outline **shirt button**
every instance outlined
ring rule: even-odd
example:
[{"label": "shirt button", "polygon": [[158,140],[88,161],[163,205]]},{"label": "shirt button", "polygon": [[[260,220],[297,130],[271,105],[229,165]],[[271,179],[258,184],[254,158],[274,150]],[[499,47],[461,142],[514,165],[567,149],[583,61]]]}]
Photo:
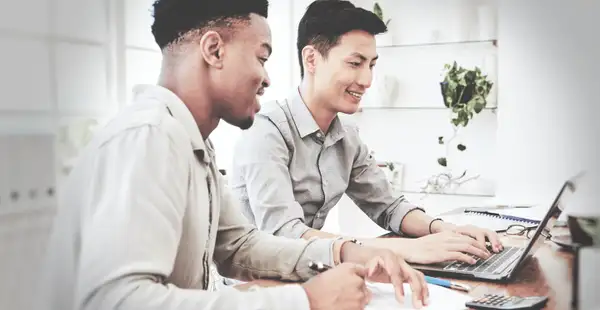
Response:
[{"label": "shirt button", "polygon": [[323,137],[322,133],[318,132],[316,136],[318,137],[316,138],[322,139]]}]

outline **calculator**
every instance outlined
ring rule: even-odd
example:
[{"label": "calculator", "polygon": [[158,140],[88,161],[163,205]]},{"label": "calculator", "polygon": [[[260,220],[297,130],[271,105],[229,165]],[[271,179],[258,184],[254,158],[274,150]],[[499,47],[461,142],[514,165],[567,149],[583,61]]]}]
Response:
[{"label": "calculator", "polygon": [[497,310],[501,309],[505,310],[530,309],[540,309],[544,307],[548,300],[548,297],[544,296],[519,297],[515,296],[507,296],[495,294],[485,294],[484,296],[466,303],[465,306],[474,309]]}]

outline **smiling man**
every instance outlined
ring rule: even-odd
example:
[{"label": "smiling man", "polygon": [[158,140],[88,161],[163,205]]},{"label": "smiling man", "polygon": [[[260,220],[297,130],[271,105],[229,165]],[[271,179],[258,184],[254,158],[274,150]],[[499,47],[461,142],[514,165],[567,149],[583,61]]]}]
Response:
[{"label": "smiling man", "polygon": [[[258,98],[270,83],[264,64],[270,54],[271,35],[267,20],[268,0],[157,0],[154,4],[154,22],[151,30],[164,57],[157,84],[136,87],[134,100],[99,131],[83,152],[62,189],[60,203],[47,248],[47,261],[39,280],[39,292],[35,295],[36,309],[58,310],[159,309],[164,310],[361,309],[369,302],[370,296],[365,280],[392,283],[400,300],[403,295],[403,282],[409,282],[413,290],[413,303],[426,302],[428,295],[423,276],[389,251],[384,252],[339,239],[292,240],[259,231],[244,218],[239,207],[220,177],[210,136],[221,120],[243,129],[250,127],[259,108]],[[271,279],[298,283],[242,292],[232,288],[210,291],[211,275],[208,268],[213,262],[222,275],[244,281]],[[320,274],[308,266],[313,260],[333,267]]]},{"label": "smiling man", "polygon": [[420,208],[393,192],[384,174],[359,136],[357,128],[344,122],[338,117],[338,113],[352,114],[357,111],[361,98],[370,86],[378,56],[376,49],[375,35],[387,31],[385,24],[372,12],[356,7],[348,1],[320,0],[309,5],[299,25],[297,47],[302,79],[301,84],[282,100],[265,104],[253,127],[242,135],[235,148],[231,185],[244,207],[245,215],[261,229],[272,234],[294,238],[333,237],[334,235],[320,231],[328,213],[345,193],[375,222],[383,228],[396,233],[420,238],[411,239],[405,238],[363,240],[366,244],[392,250],[411,263],[431,263],[457,259],[470,263],[476,262],[468,253],[487,258],[490,254],[485,245],[486,238],[491,241],[494,252],[502,249],[495,232],[470,226],[455,226],[430,217]]}]

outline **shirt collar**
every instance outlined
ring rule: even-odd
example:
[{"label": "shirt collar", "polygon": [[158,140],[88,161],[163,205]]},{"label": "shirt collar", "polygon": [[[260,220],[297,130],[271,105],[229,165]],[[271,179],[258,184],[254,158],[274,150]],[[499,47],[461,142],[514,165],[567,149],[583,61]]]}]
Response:
[{"label": "shirt collar", "polygon": [[168,89],[158,85],[138,85],[134,87],[134,97],[136,101],[141,99],[148,98],[156,99],[160,102],[165,104],[169,113],[181,124],[191,140],[192,147],[195,153],[200,153],[202,160],[209,164],[211,158],[207,152],[212,152],[210,141],[205,142],[201,134],[197,124],[188,108],[180,98],[174,93]]},{"label": "shirt collar", "polygon": [[[296,88],[290,96],[290,110],[297,129],[302,139],[303,138],[316,132],[320,132],[320,129],[311,113],[300,94],[299,88]],[[343,138],[346,132],[342,123],[338,116],[336,115],[326,136],[331,139],[333,143]]]}]

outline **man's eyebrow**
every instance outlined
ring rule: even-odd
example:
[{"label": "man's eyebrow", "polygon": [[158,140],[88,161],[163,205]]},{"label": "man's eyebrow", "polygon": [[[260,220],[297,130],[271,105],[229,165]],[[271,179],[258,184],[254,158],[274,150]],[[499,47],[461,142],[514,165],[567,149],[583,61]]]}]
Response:
[{"label": "man's eyebrow", "polygon": [[[355,52],[351,54],[351,56],[360,58],[363,61],[367,61],[368,59],[368,58],[360,53],[356,52]],[[372,61],[377,60],[379,56],[380,55],[376,55],[373,59],[370,60]]]},{"label": "man's eyebrow", "polygon": [[272,53],[272,48],[270,44],[265,42],[261,46],[267,50],[268,54],[269,57]]}]

